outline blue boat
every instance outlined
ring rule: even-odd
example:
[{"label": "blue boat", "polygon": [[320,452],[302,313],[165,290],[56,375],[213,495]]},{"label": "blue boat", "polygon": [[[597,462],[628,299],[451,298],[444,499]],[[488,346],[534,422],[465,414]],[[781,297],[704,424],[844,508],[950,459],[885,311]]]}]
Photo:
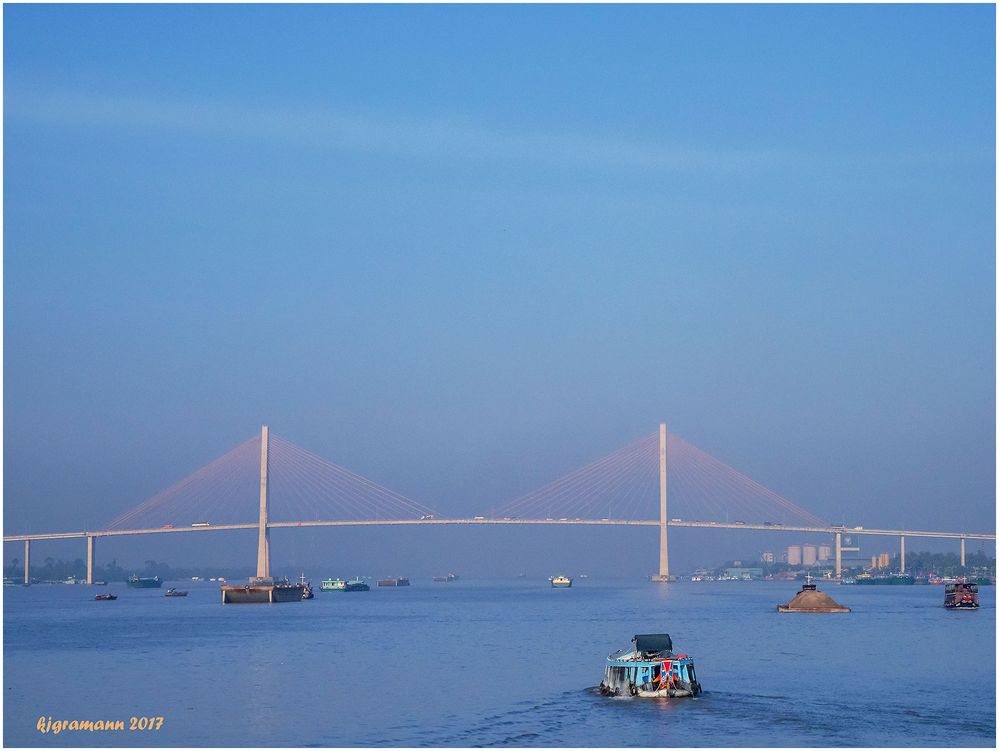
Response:
[{"label": "blue boat", "polygon": [[659,697],[692,697],[701,693],[701,686],[696,678],[693,659],[685,654],[674,654],[669,634],[645,634],[633,636],[632,650],[620,650],[608,656],[603,680],[600,685],[601,694],[610,696]]}]

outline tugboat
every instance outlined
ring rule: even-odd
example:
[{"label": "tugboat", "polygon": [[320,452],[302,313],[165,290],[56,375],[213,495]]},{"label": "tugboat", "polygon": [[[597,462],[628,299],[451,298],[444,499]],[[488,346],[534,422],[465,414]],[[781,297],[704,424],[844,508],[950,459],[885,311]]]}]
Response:
[{"label": "tugboat", "polygon": [[975,609],[979,608],[978,592],[978,587],[977,583],[958,582],[951,584],[947,584],[945,588],[945,596],[944,607],[950,609]]},{"label": "tugboat", "polygon": [[363,581],[359,577],[346,582],[344,590],[348,592],[367,591],[370,589],[369,585]]},{"label": "tugboat", "polygon": [[701,693],[702,689],[697,679],[692,658],[685,654],[673,655],[671,637],[667,634],[645,634],[633,636],[632,645],[631,651],[620,650],[608,656],[604,676],[599,688],[601,694],[606,696],[629,695],[634,697],[653,698],[693,697]]},{"label": "tugboat", "polygon": [[551,578],[551,586],[557,588],[567,588],[572,586],[572,579],[563,575],[559,575]]},{"label": "tugboat", "polygon": [[169,588],[164,596],[167,597],[184,597],[188,596],[188,591],[181,591],[174,588]]},{"label": "tugboat", "polygon": [[320,591],[346,591],[346,581],[338,578],[334,579],[331,578],[321,581]]},{"label": "tugboat", "polygon": [[307,581],[303,572],[300,577],[299,584],[301,584],[303,588],[302,597],[303,600],[309,600],[314,598],[314,594],[311,587],[311,582]]},{"label": "tugboat", "polygon": [[94,597],[95,601],[113,601],[117,599],[117,595],[106,593],[104,594],[99,594]]}]

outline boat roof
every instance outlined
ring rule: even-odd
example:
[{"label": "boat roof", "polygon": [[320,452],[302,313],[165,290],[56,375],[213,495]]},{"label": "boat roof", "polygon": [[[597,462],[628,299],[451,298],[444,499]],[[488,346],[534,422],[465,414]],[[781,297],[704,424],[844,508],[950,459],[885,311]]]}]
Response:
[{"label": "boat roof", "polygon": [[636,651],[642,653],[660,653],[672,651],[672,642],[669,634],[638,634],[633,637],[633,641]]}]

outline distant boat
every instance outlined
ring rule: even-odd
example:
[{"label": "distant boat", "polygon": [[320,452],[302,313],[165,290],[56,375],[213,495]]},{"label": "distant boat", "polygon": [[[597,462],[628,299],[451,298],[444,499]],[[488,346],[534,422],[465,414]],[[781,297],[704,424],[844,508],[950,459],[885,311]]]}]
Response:
[{"label": "distant boat", "polygon": [[321,591],[346,591],[346,581],[338,578],[334,579],[333,578],[322,580],[320,588]]},{"label": "distant boat", "polygon": [[186,591],[181,591],[171,588],[167,590],[164,596],[167,597],[186,597],[189,593]]},{"label": "distant boat", "polygon": [[978,592],[978,587],[977,583],[970,583],[959,582],[951,584],[947,584],[945,588],[945,598],[944,607],[950,609],[975,609],[979,608]]},{"label": "distant boat", "polygon": [[117,599],[117,596],[113,594],[108,593],[104,594],[99,594],[94,597],[95,601],[112,601]]},{"label": "distant boat", "polygon": [[552,587],[559,588],[568,588],[572,586],[572,579],[566,576],[562,575],[558,575],[551,578],[551,583]]},{"label": "distant boat", "polygon": [[158,576],[142,578],[132,574],[127,581],[128,587],[135,588],[160,588],[162,584],[162,581]]},{"label": "distant boat", "polygon": [[307,581],[303,572],[300,578],[299,583],[303,586],[302,599],[305,600],[313,599],[314,595],[313,591],[311,587],[311,582]]},{"label": "distant boat", "polygon": [[382,587],[395,587],[410,586],[410,582],[408,578],[389,578],[385,579],[377,580],[377,586]]},{"label": "distant boat", "polygon": [[370,588],[368,584],[363,581],[358,577],[345,583],[345,591],[349,592],[364,591],[368,591]]}]

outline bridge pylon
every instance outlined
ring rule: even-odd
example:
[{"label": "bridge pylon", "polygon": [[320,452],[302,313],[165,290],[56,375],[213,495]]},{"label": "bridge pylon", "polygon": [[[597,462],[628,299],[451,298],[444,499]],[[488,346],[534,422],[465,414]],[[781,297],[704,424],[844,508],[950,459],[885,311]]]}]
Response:
[{"label": "bridge pylon", "polygon": [[659,559],[659,570],[658,575],[653,575],[649,580],[657,582],[669,582],[668,548],[667,531],[667,474],[666,423],[661,423],[659,427],[659,468],[660,490]]},{"label": "bridge pylon", "polygon": [[269,480],[268,476],[269,462],[269,434],[267,426],[263,426],[261,433],[260,489],[260,501],[259,512],[257,578],[269,578],[269,538],[268,515],[268,500]]}]

